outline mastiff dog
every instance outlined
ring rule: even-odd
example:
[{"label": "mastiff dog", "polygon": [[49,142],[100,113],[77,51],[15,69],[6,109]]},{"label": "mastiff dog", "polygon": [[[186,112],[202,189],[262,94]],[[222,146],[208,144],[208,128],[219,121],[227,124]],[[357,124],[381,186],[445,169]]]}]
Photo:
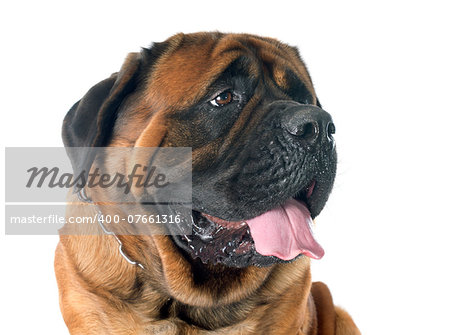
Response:
[{"label": "mastiff dog", "polygon": [[[192,225],[191,234],[171,234],[172,226],[163,227],[169,233],[132,235],[109,231],[92,224],[92,234],[62,234],[56,251],[55,268],[63,317],[71,334],[249,334],[260,335],[303,334],[314,335],[360,333],[346,311],[334,305],[328,287],[320,282],[311,283],[310,258],[320,259],[325,253],[312,234],[313,219],[321,212],[331,192],[336,172],[335,129],[331,116],[321,107],[308,71],[296,48],[274,39],[246,34],[206,33],[178,34],[127,56],[119,72],[93,86],[68,112],[63,123],[63,140],[66,147],[97,147],[158,148],[187,147],[192,149],[192,208],[189,212]],[[107,189],[85,187],[67,196],[71,206],[68,215],[92,217],[99,213],[94,205]],[[100,162],[93,154],[75,155],[68,150],[73,167],[87,172]],[[110,157],[107,165],[127,175],[128,164]],[[134,215],[107,206],[108,213],[116,215]]]}]

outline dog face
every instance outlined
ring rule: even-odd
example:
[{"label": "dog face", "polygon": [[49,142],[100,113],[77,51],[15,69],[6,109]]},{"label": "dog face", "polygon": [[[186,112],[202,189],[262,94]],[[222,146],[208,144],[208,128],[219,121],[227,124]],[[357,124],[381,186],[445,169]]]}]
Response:
[{"label": "dog face", "polygon": [[[130,254],[141,257],[145,250],[160,261],[148,266],[159,266],[172,292],[177,291],[177,278],[193,277],[191,295],[210,284],[208,298],[226,295],[223,283],[217,285],[217,276],[210,275],[228,269],[227,285],[236,297],[242,283],[248,282],[246,290],[253,290],[270,273],[268,268],[255,268],[294,260],[303,254],[319,258],[322,252],[308,231],[309,220],[321,212],[332,188],[336,167],[336,155],[333,137],[334,127],[330,115],[321,109],[308,72],[296,49],[272,39],[240,34],[199,33],[187,35],[179,34],[137,54],[130,54],[119,73],[93,87],[69,112],[64,122],[63,137],[66,146],[187,147],[192,147],[193,171],[193,234],[189,236],[152,236],[131,241],[133,237],[124,238],[124,244]],[[76,169],[88,169],[96,157],[70,157]],[[211,290],[220,288],[223,293],[211,294]],[[184,301],[192,303],[194,298],[184,297]],[[199,272],[203,279],[198,284]]]}]

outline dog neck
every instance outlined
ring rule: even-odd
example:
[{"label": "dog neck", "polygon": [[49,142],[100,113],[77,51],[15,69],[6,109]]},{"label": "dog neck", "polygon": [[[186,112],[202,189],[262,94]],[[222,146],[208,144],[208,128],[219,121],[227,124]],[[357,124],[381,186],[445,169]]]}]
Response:
[{"label": "dog neck", "polygon": [[[160,282],[150,277],[142,284],[140,297],[134,303],[142,317],[142,324],[146,325],[146,329],[151,329],[150,333],[156,333],[161,329],[172,330],[176,333],[203,334],[220,332],[222,334],[261,334],[261,329],[268,330],[263,334],[295,334],[301,329],[306,334],[310,334],[310,328],[315,330],[316,317],[314,303],[310,294],[311,283],[309,265],[309,259],[304,257],[293,263],[273,266],[268,276],[261,286],[247,296],[226,304],[222,303],[207,306],[186,304],[170,295],[160,292],[160,288],[155,290],[155,283]],[[222,273],[223,276],[230,276],[230,271]],[[224,286],[223,290],[230,289]],[[151,317],[148,316],[151,310]]]},{"label": "dog neck", "polygon": [[[105,301],[105,306],[122,306],[116,310],[106,313],[96,310],[104,318],[131,317],[135,320],[136,326],[153,333],[158,329],[172,329],[186,333],[199,334],[220,329],[226,333],[241,333],[252,334],[252,330],[268,329],[267,334],[271,334],[270,328],[276,329],[278,334],[282,328],[288,333],[295,329],[308,329],[315,321],[314,304],[309,293],[311,287],[310,264],[309,258],[302,257],[292,263],[274,265],[268,268],[259,268],[233,269],[222,267],[211,267],[186,260],[164,259],[147,256],[158,254],[157,243],[167,244],[168,235],[144,239],[133,236],[121,236],[126,250],[131,250],[130,245],[139,246],[133,250],[141,250],[139,255],[131,254],[145,265],[143,269],[129,263],[118,253],[117,244],[113,236],[101,235],[100,227],[91,227],[90,236],[62,235],[58,253],[63,255],[65,270],[71,272],[79,285],[93,288],[96,298]],[[173,269],[179,266],[196,266],[196,273],[210,273],[202,278],[181,278],[177,284],[162,264],[171,264]],[[95,216],[95,207],[83,204],[72,208],[78,215]],[[242,285],[242,278],[246,278],[250,281]],[[237,282],[232,282],[235,275]],[[170,251],[165,255],[173,255]],[[176,267],[173,262],[179,263]]]}]

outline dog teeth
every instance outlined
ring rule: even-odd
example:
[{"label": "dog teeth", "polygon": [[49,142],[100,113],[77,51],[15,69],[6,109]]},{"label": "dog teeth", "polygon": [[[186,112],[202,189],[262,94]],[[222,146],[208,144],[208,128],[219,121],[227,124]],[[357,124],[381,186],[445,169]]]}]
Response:
[{"label": "dog teeth", "polygon": [[211,235],[199,235],[200,239],[205,242],[208,242],[212,240],[213,238],[213,236]]}]

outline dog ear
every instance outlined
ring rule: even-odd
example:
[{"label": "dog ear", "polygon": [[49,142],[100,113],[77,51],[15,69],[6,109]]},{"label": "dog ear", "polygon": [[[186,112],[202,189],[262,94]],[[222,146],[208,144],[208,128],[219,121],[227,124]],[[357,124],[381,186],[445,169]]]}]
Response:
[{"label": "dog ear", "polygon": [[[90,89],[83,98],[73,105],[67,114],[63,122],[62,135],[63,141],[74,171],[74,175],[77,176],[84,174],[86,179],[95,157],[95,151],[94,147],[100,147],[107,146],[113,130],[119,107],[124,98],[135,89],[137,84],[139,71],[142,62],[140,53],[130,53],[127,57],[119,72],[100,82]],[[91,149],[77,150],[69,149],[72,147],[86,147]]]}]

